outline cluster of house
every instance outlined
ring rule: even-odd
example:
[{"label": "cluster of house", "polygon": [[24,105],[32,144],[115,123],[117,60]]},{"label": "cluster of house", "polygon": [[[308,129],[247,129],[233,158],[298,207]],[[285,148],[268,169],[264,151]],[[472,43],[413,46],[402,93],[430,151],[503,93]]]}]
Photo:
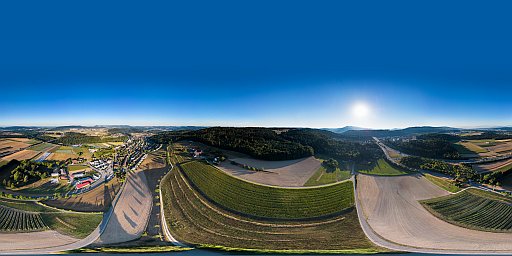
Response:
[{"label": "cluster of house", "polygon": [[91,162],[90,161],[90,165],[97,169],[104,170],[108,169],[109,167],[112,162],[112,160],[107,160],[97,159],[99,160],[95,160]]}]

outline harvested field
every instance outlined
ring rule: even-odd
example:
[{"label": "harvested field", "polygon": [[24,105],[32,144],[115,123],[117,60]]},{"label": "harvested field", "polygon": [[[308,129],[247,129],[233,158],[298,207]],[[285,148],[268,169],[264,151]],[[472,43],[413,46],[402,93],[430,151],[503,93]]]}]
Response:
[{"label": "harvested field", "polygon": [[31,145],[31,144],[28,143],[28,138],[27,141],[21,141],[14,138],[11,139],[0,139],[0,153],[7,152],[15,151],[20,149],[25,148]]},{"label": "harvested field", "polygon": [[149,154],[148,155],[140,165],[139,168],[146,169],[155,169],[162,168],[166,166],[166,155],[165,151],[160,151],[156,152],[153,152]]},{"label": "harvested field", "polygon": [[61,153],[52,153],[45,159],[50,160],[57,160],[61,161],[76,157],[77,156],[73,154]]},{"label": "harvested field", "polygon": [[492,233],[467,229],[446,222],[429,213],[418,201],[448,195],[449,193],[432,184],[419,174],[391,177],[383,177],[363,175],[358,175],[357,192],[363,213],[368,223],[377,234],[388,241],[410,247],[457,251],[497,251],[512,252],[512,233]]},{"label": "harvested field", "polygon": [[512,206],[505,202],[496,200],[486,196],[484,191],[473,191],[474,189],[469,189],[456,194],[422,201],[422,204],[431,212],[438,217],[446,221],[456,225],[473,229],[494,232],[512,232]]},{"label": "harvested field", "polygon": [[99,245],[111,244],[125,242],[139,238],[143,233],[150,217],[152,202],[152,194],[148,187],[146,177],[143,171],[130,173],[126,180],[126,184],[120,195],[111,217],[104,231],[95,243]]},{"label": "harvested field", "polygon": [[512,168],[512,158],[501,161],[492,162],[490,163],[473,165],[473,169],[478,172],[480,173],[489,172],[501,171],[502,172],[506,171]]},{"label": "harvested field", "polygon": [[508,153],[512,152],[512,141],[507,141],[509,142],[503,142],[494,146],[488,147],[489,150],[494,152],[502,154],[503,153]]},{"label": "harvested field", "polygon": [[23,150],[12,154],[4,157],[3,156],[2,161],[9,161],[13,159],[20,160],[32,159],[33,158],[39,154],[40,154],[40,152],[26,149],[28,150]]},{"label": "harvested field", "polygon": [[[481,153],[485,153],[489,151],[488,150],[477,145],[472,143],[473,142],[458,142],[457,144],[462,146],[470,152],[477,153],[477,154]],[[464,154],[468,153],[466,152],[460,152],[458,153]]]},{"label": "harvested field", "polygon": [[291,249],[302,250],[337,250],[349,252],[364,252],[369,253],[379,251],[366,237],[360,228],[356,212],[352,206],[339,216],[315,221],[281,221],[273,220],[263,221],[232,213],[212,203],[193,187],[178,168],[174,168],[162,181],[161,193],[164,204],[165,219],[173,236],[180,241],[195,245],[209,244],[228,247],[275,250]]},{"label": "harvested field", "polygon": [[[220,164],[220,169],[234,176],[250,181],[262,184],[269,185],[287,187],[302,187],[308,180],[321,166],[321,162],[313,157],[310,157],[296,160],[278,161],[267,161],[241,157],[236,158],[230,158]],[[249,166],[261,169],[264,169],[264,172],[247,170],[240,166],[234,165],[230,163],[231,160],[241,164],[245,164]]]},{"label": "harvested field", "polygon": [[50,200],[44,201],[45,204],[57,208],[75,211],[86,212],[98,212],[107,211],[110,207],[112,201],[119,190],[121,186],[116,177],[110,181],[104,186],[100,186],[92,190],[80,195],[69,198],[62,198],[54,200]]},{"label": "harvested field", "polygon": [[289,219],[305,219],[336,215],[340,213],[344,210],[354,206],[352,182],[348,181],[322,187],[302,188],[282,188],[266,186],[248,182],[227,174],[220,170],[203,162],[195,161],[180,164],[184,174],[197,188],[204,195],[217,204],[222,206],[234,212],[260,218]]}]

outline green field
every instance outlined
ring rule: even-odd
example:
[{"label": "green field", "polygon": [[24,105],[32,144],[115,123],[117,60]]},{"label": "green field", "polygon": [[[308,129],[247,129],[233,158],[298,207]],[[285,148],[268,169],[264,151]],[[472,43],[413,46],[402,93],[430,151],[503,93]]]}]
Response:
[{"label": "green field", "polygon": [[103,214],[99,213],[95,214],[73,213],[44,213],[46,214],[41,214],[44,222],[50,229],[55,230],[59,232],[73,237],[82,239],[88,236],[99,225],[103,218]]},{"label": "green field", "polygon": [[[39,204],[34,201],[28,201],[0,198],[0,209],[10,209],[11,211],[26,212],[31,212],[25,214],[25,218],[20,215],[16,218],[12,218],[7,222],[13,225],[22,221],[28,222],[24,219],[30,220],[28,217],[33,216],[33,220],[40,218],[45,227],[76,238],[84,238],[92,232],[100,223],[103,217],[102,213],[77,213],[61,211],[56,209]],[[34,227],[37,227],[32,230],[38,229],[42,229],[37,222]],[[2,216],[0,212],[0,222],[2,218]]]},{"label": "green field", "polygon": [[216,203],[236,212],[262,218],[295,219],[302,219],[319,217],[338,214],[354,205],[353,185],[351,181],[345,182],[323,187],[290,189],[265,186],[253,183],[247,182],[229,175],[214,167],[199,161],[193,161],[180,165],[187,177],[194,183],[203,194]]},{"label": "green field", "polygon": [[491,192],[482,191],[477,189],[468,189],[457,194],[421,201],[425,208],[438,217],[453,224],[472,229],[494,232],[512,232],[512,205],[510,205],[510,199]]},{"label": "green field", "polygon": [[55,144],[47,143],[46,142],[32,146],[28,148],[29,150],[40,151],[46,151],[54,146],[55,146]]},{"label": "green field", "polygon": [[370,170],[358,170],[358,172],[366,174],[376,175],[389,176],[394,176],[408,174],[408,172],[401,170],[398,169],[390,165],[387,161],[383,159],[379,159],[376,165]]},{"label": "green field", "polygon": [[436,185],[447,191],[454,193],[455,193],[461,190],[460,188],[455,185],[453,181],[448,179],[444,178],[437,177],[429,174],[424,174],[424,177],[431,182]]},{"label": "green field", "polygon": [[68,165],[68,171],[75,171],[85,169],[89,167],[85,165],[84,165]]},{"label": "green field", "polygon": [[315,186],[329,184],[344,180],[346,180],[350,178],[350,171],[346,170],[342,170],[338,168],[334,171],[328,172],[322,165],[308,180],[304,185],[305,186]]},{"label": "green field", "polygon": [[[201,194],[185,176],[182,170],[175,168],[162,179],[160,189],[162,196],[165,219],[173,236],[182,242],[203,248],[210,248],[233,251],[275,253],[281,252],[290,253],[315,253],[319,252],[326,253],[371,253],[382,252],[383,249],[375,247],[366,237],[359,225],[359,221],[354,207],[345,210],[342,215],[314,220],[271,220],[255,218],[242,214],[236,214],[212,202]],[[235,194],[240,193],[236,200],[245,205],[251,200],[261,206],[261,201],[268,203],[270,199],[278,201],[278,198],[272,198],[277,195],[274,191],[268,196],[257,191],[257,197],[253,197],[253,187],[238,179],[226,181],[222,177],[218,186],[222,192]],[[199,169],[193,169],[188,165],[189,172],[207,172],[215,183],[219,181],[216,168],[197,162],[192,162]],[[181,162],[171,154],[171,160]],[[261,211],[259,206],[253,206],[256,210]],[[240,190],[247,187],[248,191]],[[270,204],[269,208],[276,208]],[[329,190],[329,186],[323,188]],[[323,207],[319,205],[315,207]]]}]

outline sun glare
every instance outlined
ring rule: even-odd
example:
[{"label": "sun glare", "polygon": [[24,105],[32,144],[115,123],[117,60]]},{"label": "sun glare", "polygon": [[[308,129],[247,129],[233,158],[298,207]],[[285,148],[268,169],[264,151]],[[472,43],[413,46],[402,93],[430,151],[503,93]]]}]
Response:
[{"label": "sun glare", "polygon": [[359,118],[363,118],[369,115],[370,109],[368,105],[362,102],[357,102],[359,103],[354,104],[352,108],[352,113],[355,117]]}]

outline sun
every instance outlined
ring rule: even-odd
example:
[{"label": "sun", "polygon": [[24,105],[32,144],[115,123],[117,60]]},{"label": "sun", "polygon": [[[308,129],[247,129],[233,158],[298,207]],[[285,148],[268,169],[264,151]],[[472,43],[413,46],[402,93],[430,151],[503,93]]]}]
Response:
[{"label": "sun", "polygon": [[352,107],[352,114],[357,118],[363,118],[368,116],[370,112],[370,108],[369,107],[366,103],[362,102],[357,102],[359,103],[355,103]]}]

